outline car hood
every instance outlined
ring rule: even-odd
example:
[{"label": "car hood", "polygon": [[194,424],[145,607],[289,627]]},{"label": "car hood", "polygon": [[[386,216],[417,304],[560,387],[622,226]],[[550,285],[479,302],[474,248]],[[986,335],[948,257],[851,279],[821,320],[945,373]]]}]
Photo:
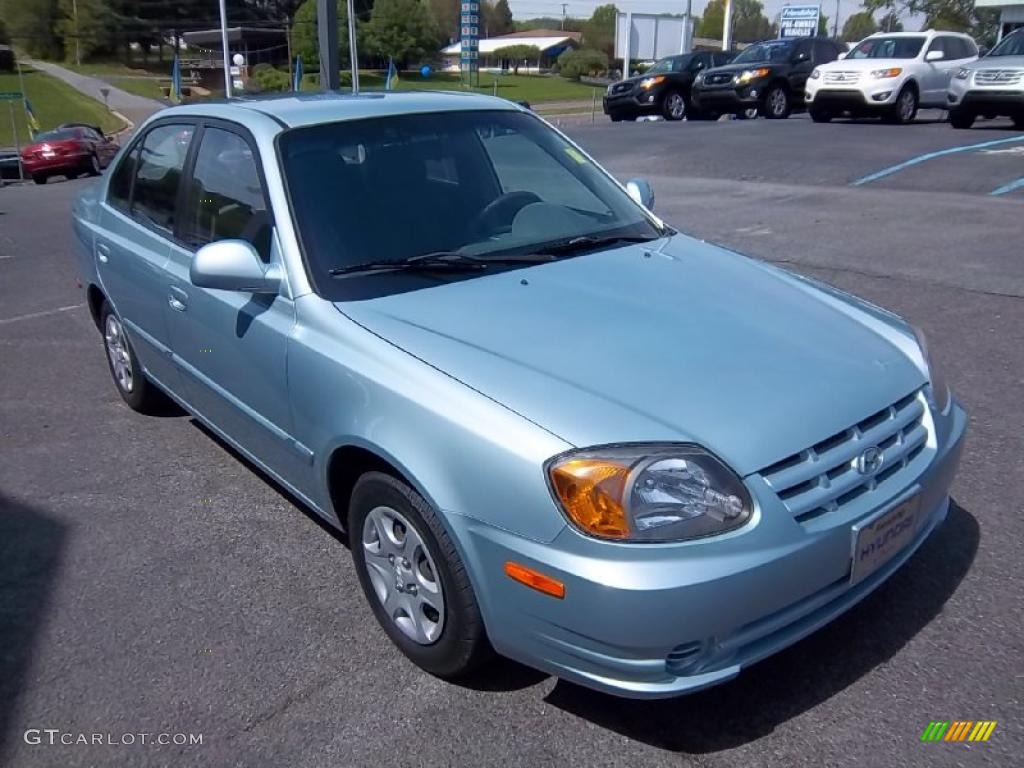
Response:
[{"label": "car hood", "polygon": [[879,69],[898,68],[906,69],[918,63],[918,59],[877,58],[853,59],[846,58],[818,65],[817,69],[824,71],[831,71],[868,72]]},{"label": "car hood", "polygon": [[1010,55],[1003,56],[987,56],[970,62],[964,65],[964,67],[972,70],[983,69],[1013,69],[1024,68],[1024,56]]},{"label": "car hood", "polygon": [[730,64],[708,69],[704,71],[705,78],[711,74],[725,73],[738,74],[743,71],[752,69],[756,69],[765,67],[774,70],[788,65],[781,62],[763,62],[759,63],[749,62],[751,63]]},{"label": "car hood", "polygon": [[576,446],[642,441],[699,442],[747,475],[849,427],[923,385],[924,379],[912,338],[874,313],[782,271],[687,237],[676,236],[657,252],[631,246],[366,301],[338,303],[338,310],[378,335]]}]

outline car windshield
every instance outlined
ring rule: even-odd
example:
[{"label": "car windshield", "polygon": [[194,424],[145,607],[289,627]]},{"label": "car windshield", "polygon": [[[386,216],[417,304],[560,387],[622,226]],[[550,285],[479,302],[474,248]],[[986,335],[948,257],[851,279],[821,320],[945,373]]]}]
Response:
[{"label": "car windshield", "polygon": [[846,58],[851,59],[912,59],[917,57],[925,41],[925,37],[897,37],[875,37],[865,39],[850,52]]},{"label": "car windshield", "polygon": [[34,139],[36,142],[43,141],[53,141],[73,139],[79,138],[79,129],[71,128],[65,129],[58,129],[37,134]]},{"label": "car windshield", "polygon": [[988,56],[1024,56],[1024,33],[1016,33],[1008,36],[995,46]]},{"label": "car windshield", "polygon": [[[330,278],[362,264],[402,261],[433,254],[483,260],[542,253],[545,248],[577,238],[657,238],[665,233],[620,187],[575,147],[532,114],[512,111],[468,111],[404,115],[337,122],[288,130],[279,137],[278,146],[291,203],[312,278],[320,294],[342,298],[350,295],[335,285],[346,281]],[[396,272],[380,271],[372,279],[386,280]]]},{"label": "car windshield", "polygon": [[671,57],[659,60],[651,67],[647,70],[645,74],[660,74],[684,71],[688,65],[692,57],[691,55]]},{"label": "car windshield", "polygon": [[748,47],[735,57],[731,63],[735,64],[789,61],[794,45],[793,41],[778,40],[780,41],[770,41],[754,44]]}]

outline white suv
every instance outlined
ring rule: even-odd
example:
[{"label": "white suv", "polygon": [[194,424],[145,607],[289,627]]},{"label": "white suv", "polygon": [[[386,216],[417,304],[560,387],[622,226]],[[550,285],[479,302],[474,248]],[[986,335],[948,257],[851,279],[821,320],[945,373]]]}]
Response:
[{"label": "white suv", "polygon": [[998,116],[1010,116],[1016,128],[1024,130],[1024,29],[1019,29],[1006,37],[986,56],[959,69],[952,78],[947,98],[951,124],[954,128],[963,129],[970,128],[976,118],[980,115],[991,118]]},{"label": "white suv", "polygon": [[915,33],[877,33],[862,40],[842,59],[817,67],[811,74],[806,85],[806,102],[809,113],[815,122],[827,122],[845,111],[855,115],[877,115],[890,122],[907,123],[913,121],[919,107],[947,108],[947,91],[953,74],[978,57],[978,49],[973,39],[963,34],[929,30]]}]

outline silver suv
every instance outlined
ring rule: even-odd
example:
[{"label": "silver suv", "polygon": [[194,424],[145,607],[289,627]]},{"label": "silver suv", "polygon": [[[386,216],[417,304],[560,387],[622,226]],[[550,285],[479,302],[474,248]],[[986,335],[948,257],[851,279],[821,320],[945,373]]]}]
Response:
[{"label": "silver suv", "polygon": [[947,98],[950,112],[949,116],[951,125],[958,129],[969,129],[979,115],[989,118],[1000,116],[1011,117],[1016,128],[1024,130],[1024,27],[1005,37],[984,57],[959,69],[951,80]]}]

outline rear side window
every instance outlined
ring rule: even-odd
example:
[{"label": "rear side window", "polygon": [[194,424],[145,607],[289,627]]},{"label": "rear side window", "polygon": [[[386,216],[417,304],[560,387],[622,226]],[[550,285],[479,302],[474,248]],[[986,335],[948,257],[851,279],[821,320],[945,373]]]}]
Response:
[{"label": "rear side window", "polygon": [[838,50],[831,42],[816,40],[814,43],[814,59],[815,63],[820,64],[831,62],[838,58]]},{"label": "rear side window", "polygon": [[178,192],[185,160],[194,130],[190,125],[162,125],[154,128],[147,133],[140,147],[132,193],[131,214],[170,234],[175,228]]},{"label": "rear side window", "polygon": [[269,260],[272,223],[258,170],[257,159],[245,139],[233,132],[209,126],[203,132],[195,162],[182,231],[182,237],[187,244],[196,247],[221,239],[242,239],[251,243],[265,260]]},{"label": "rear side window", "polygon": [[114,172],[109,183],[107,201],[113,207],[125,213],[129,213],[130,207],[132,184],[135,174],[139,153],[139,147],[137,144],[122,160]]}]

